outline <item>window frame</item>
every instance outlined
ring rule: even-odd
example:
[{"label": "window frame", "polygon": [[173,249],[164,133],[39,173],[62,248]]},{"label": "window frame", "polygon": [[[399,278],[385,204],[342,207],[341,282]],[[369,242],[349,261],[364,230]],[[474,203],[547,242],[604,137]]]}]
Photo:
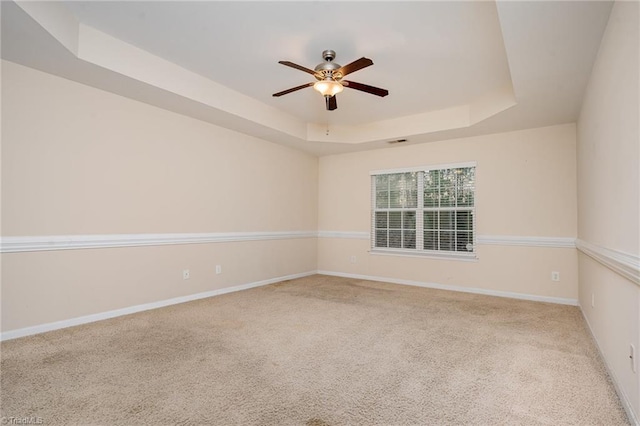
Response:
[{"label": "window frame", "polygon": [[[476,217],[477,193],[477,162],[463,162],[459,163],[437,164],[415,167],[378,170],[370,171],[370,188],[371,200],[370,253],[376,255],[387,255],[429,258],[452,260],[473,261],[477,260],[477,240]],[[470,212],[472,223],[472,251],[466,252],[462,251],[432,250],[419,249],[418,247],[424,247],[424,212],[429,211],[457,211],[462,210]],[[472,206],[461,208],[457,206],[449,208],[445,207],[425,207],[424,202],[424,176],[431,171],[470,167],[475,168],[473,193],[474,201]],[[415,211],[415,218],[416,224],[415,231],[416,237],[415,248],[398,248],[376,247],[376,213],[381,210],[388,211]],[[418,187],[417,191],[418,195],[417,206],[413,208],[406,208],[394,209],[390,207],[383,209],[376,207],[376,176],[389,175],[417,172]],[[441,231],[440,227],[436,228]]]}]

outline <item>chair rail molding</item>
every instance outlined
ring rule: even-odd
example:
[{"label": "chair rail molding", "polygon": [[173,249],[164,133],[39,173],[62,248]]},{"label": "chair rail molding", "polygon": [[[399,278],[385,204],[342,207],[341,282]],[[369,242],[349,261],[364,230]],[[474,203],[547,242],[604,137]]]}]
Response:
[{"label": "chair rail molding", "polygon": [[477,235],[477,243],[483,245],[523,246],[534,247],[572,248],[575,248],[575,237],[551,237],[529,236],[518,236],[496,235]]},{"label": "chair rail molding", "polygon": [[180,244],[195,244],[231,242],[311,238],[317,238],[317,231],[275,231],[273,232],[242,232],[220,233],[199,233],[145,234],[118,234],[84,235],[32,236],[24,236],[4,237],[0,238],[0,253],[6,253],[81,249],[148,246]]},{"label": "chair rail molding", "polygon": [[[82,249],[126,247],[168,245],[177,244],[196,244],[230,242],[292,239],[305,238],[328,238],[366,240],[370,240],[370,233],[366,231],[275,231],[271,232],[238,232],[216,233],[177,233],[155,234],[114,234],[80,235],[24,236],[9,236],[0,238],[0,253],[8,253],[42,251]],[[571,237],[506,236],[484,235],[476,235],[478,245],[491,245],[568,248],[576,248],[575,238]]]},{"label": "chair rail molding", "polygon": [[[477,244],[484,245],[524,246],[535,247],[575,248],[575,237],[550,237],[528,236],[492,235],[476,235]],[[370,240],[370,232],[338,231],[318,231],[318,238],[334,238]]]},{"label": "chair rail molding", "polygon": [[318,231],[318,238],[333,238],[352,239],[356,239],[369,240],[370,236],[370,232],[344,231]]},{"label": "chair rail molding", "polygon": [[580,239],[576,239],[576,246],[579,251],[590,257],[622,276],[628,279],[634,283],[640,286],[640,256],[626,253],[597,245]]}]

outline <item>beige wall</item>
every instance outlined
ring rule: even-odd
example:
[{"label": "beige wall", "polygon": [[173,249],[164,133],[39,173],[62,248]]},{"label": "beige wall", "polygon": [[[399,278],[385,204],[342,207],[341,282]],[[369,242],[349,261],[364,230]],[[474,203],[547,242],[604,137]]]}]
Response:
[{"label": "beige wall", "polygon": [[127,233],[270,231],[288,230],[315,230],[317,210],[317,158],[297,151],[222,128],[8,62],[3,62],[3,147],[3,212],[2,235],[33,235]]},{"label": "beige wall", "polygon": [[[639,75],[639,6],[637,2],[615,2],[585,96],[578,124],[578,238],[596,246],[629,254],[637,260],[640,253],[640,188]],[[640,286],[583,254],[579,255],[580,304],[615,380],[635,412],[636,419],[640,419],[640,372],[632,373],[628,346],[633,343],[640,352]],[[592,294],[596,303],[591,307]]]},{"label": "beige wall", "polygon": [[[314,271],[316,267],[316,238],[311,239],[157,246],[153,247],[132,247],[3,254],[2,301],[3,331],[9,331],[111,311],[246,284],[289,275]],[[182,280],[182,268],[190,269],[190,280]],[[215,264],[223,265],[222,274],[215,275]]]},{"label": "beige wall", "polygon": [[[368,232],[370,227],[370,171],[376,170],[473,161],[477,162],[477,195],[476,214],[477,234],[487,236],[542,237],[576,237],[576,196],[575,125],[568,124],[557,126],[416,145],[391,147],[387,149],[324,157],[320,158],[319,189],[319,227],[321,231]],[[393,256],[370,255],[368,241],[337,238],[322,238],[319,242],[319,269],[337,272],[485,289],[549,297],[578,299],[576,249],[568,248],[497,246],[479,245],[477,262],[446,261]],[[561,282],[550,281],[551,271],[560,271]],[[357,263],[350,263],[350,256],[356,256]]]},{"label": "beige wall", "polygon": [[[477,234],[483,236],[540,237],[574,237],[602,247],[638,256],[640,252],[639,140],[638,121],[638,2],[618,2],[614,7],[585,98],[577,130],[573,124],[318,158],[5,61],[2,65],[2,236],[290,231],[369,232],[370,221],[370,170],[473,161],[477,162]],[[632,372],[627,350],[632,342],[640,352],[640,286],[571,248],[494,245],[479,245],[477,262],[462,262],[369,254],[369,240],[337,238],[303,239],[16,253],[2,254],[1,316],[3,332],[314,270],[561,298],[578,299],[616,382],[635,413],[640,413],[640,375]],[[561,272],[561,282],[550,282],[551,270]],[[191,280],[182,280],[181,269],[191,270]],[[215,274],[215,264],[223,265],[223,274]]]},{"label": "beige wall", "polygon": [[[2,236],[26,236],[108,234],[315,231],[317,227],[317,187],[318,159],[313,156],[8,62],[2,62]],[[6,331],[271,278],[316,270],[317,246],[315,238],[285,240],[3,254],[2,275],[2,331]],[[185,267],[191,270],[191,279],[183,282],[181,272]],[[223,266],[223,274],[215,275],[215,263]]]}]

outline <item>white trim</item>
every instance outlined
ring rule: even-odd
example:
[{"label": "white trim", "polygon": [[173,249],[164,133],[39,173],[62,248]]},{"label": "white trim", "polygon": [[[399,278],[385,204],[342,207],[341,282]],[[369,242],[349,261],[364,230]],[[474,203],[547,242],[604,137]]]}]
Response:
[{"label": "white trim", "polygon": [[626,253],[611,249],[587,242],[580,239],[576,239],[576,246],[579,251],[599,262],[609,268],[613,271],[626,278],[636,284],[640,286],[640,256]]},{"label": "white trim", "polygon": [[480,235],[477,235],[477,243],[483,245],[523,246],[534,247],[572,248],[575,248],[575,238],[571,237],[549,237],[527,236]]},{"label": "white trim", "polygon": [[[247,232],[225,233],[155,234],[114,234],[90,235],[25,236],[0,237],[0,253],[103,248],[127,247],[231,242],[293,239],[304,238],[332,238],[370,240],[370,232],[350,231],[282,231],[278,232]],[[489,235],[477,235],[477,245],[495,245],[541,247],[576,248],[575,238],[569,237],[498,236]],[[611,263],[620,264],[620,268],[631,268],[638,275],[638,257],[592,245],[582,241],[583,252],[595,258],[597,253],[600,257],[611,258]]]},{"label": "white trim", "polygon": [[431,283],[385,277],[380,277],[356,274],[319,270],[318,274],[375,281],[437,289],[485,295],[508,298],[559,304],[575,306],[578,306],[578,300],[574,299],[535,295],[478,288],[472,287],[468,287]]},{"label": "white trim", "polygon": [[65,328],[94,322],[135,313],[164,307],[229,293],[267,285],[283,281],[315,275],[316,271],[307,272],[279,277],[269,279],[200,293],[139,305],[69,319],[0,333],[0,341],[4,341],[41,333]]},{"label": "white trim", "polygon": [[0,252],[5,253],[40,251],[124,247],[151,246],[181,244],[193,244],[250,241],[307,238],[317,238],[317,231],[284,231],[282,232],[245,232],[223,233],[195,233],[183,234],[179,233],[167,234],[119,234],[85,235],[33,236],[26,236],[4,237],[0,238]]},{"label": "white trim", "polygon": [[318,237],[323,238],[336,238],[349,239],[353,239],[370,240],[370,232],[355,232],[333,231],[318,231]]},{"label": "white trim", "polygon": [[396,256],[424,258],[430,259],[476,262],[479,260],[475,252],[452,252],[444,251],[440,252],[434,251],[396,249],[376,248],[369,251],[370,255]]},{"label": "white trim", "polygon": [[380,175],[401,173],[414,172],[436,170],[458,168],[473,167],[477,167],[477,162],[463,162],[461,163],[437,164],[404,168],[390,169],[376,170],[370,171],[370,176]]},{"label": "white trim", "polygon": [[619,384],[619,380],[610,365],[601,348],[601,346],[585,313],[580,304],[579,306],[580,310],[597,348],[601,358],[614,386],[614,387],[624,409],[629,419],[633,425],[640,426],[640,418],[634,413],[633,406],[625,392]]},{"label": "white trim", "polygon": [[429,283],[382,277],[318,270],[284,276],[195,294],[139,305],[69,319],[0,333],[0,341],[9,340],[41,333],[89,323],[144,311],[201,299],[289,280],[319,274],[349,278],[361,279],[430,288],[486,295],[569,305],[578,305],[578,300],[525,294],[459,286]]},{"label": "white trim", "polygon": [[[517,246],[542,247],[565,248],[576,248],[575,238],[571,237],[548,237],[526,236],[509,236],[487,235],[476,235],[476,243],[480,245],[494,245]],[[370,240],[370,232],[323,231],[318,231],[318,237],[323,238],[338,238],[355,239]]]}]

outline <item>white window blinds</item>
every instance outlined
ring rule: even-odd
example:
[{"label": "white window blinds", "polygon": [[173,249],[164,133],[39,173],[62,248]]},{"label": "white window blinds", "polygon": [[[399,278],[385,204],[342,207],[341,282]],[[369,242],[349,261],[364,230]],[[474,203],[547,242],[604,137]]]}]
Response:
[{"label": "white window blinds", "polygon": [[475,164],[425,167],[419,169],[372,172],[372,219],[371,242],[373,251],[384,251],[435,254],[443,253],[466,256],[473,255],[475,251]]}]

